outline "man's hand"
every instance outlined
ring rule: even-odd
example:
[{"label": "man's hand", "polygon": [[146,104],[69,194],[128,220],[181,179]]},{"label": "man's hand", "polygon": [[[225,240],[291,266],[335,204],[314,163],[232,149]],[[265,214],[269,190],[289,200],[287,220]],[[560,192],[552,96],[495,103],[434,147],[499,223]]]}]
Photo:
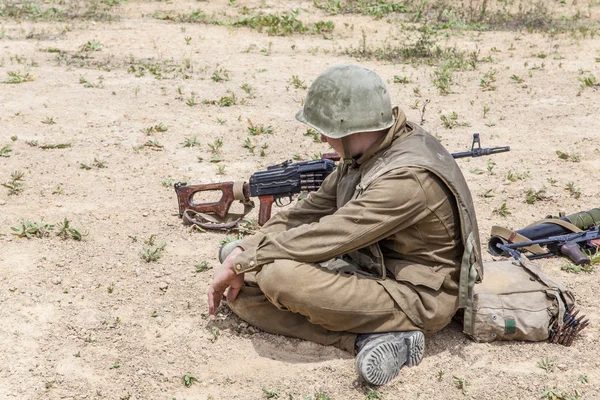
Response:
[{"label": "man's hand", "polygon": [[236,298],[242,287],[244,279],[244,274],[237,275],[234,271],[233,267],[235,257],[244,251],[241,247],[238,247],[232,251],[220,267],[214,271],[213,279],[210,286],[208,293],[209,315],[214,316],[215,314],[215,310],[219,307],[224,293],[227,288],[230,288],[227,294],[227,300],[233,302]]}]

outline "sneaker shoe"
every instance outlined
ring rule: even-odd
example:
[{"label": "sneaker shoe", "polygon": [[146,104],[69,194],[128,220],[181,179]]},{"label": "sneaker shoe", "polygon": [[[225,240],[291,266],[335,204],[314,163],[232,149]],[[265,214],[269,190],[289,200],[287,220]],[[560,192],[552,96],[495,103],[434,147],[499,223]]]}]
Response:
[{"label": "sneaker shoe", "polygon": [[358,336],[356,343],[357,353],[356,362],[356,366],[359,377],[371,385],[384,385],[399,375],[401,368],[405,366],[410,367],[417,365],[421,362],[424,351],[424,334],[420,331],[407,331],[405,332],[394,332],[374,334],[362,334]]},{"label": "sneaker shoe", "polygon": [[219,262],[223,264],[224,261],[234,249],[238,247],[241,242],[241,240],[237,240],[229,242],[228,242],[224,244],[219,248],[218,253]]}]

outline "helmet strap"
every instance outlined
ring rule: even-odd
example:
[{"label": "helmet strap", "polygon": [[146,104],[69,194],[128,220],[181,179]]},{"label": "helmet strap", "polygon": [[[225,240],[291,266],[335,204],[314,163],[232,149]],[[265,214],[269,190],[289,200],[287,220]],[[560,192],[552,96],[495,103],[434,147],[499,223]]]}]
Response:
[{"label": "helmet strap", "polygon": [[342,155],[343,163],[346,164],[350,165],[354,163],[354,160],[351,155],[348,137],[343,137],[342,136],[341,141],[343,148],[343,153]]}]

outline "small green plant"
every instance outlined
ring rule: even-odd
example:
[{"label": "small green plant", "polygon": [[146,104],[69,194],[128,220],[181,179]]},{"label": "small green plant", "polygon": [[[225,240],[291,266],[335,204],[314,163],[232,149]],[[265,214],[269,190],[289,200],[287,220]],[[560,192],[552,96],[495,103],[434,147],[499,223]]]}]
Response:
[{"label": "small green plant", "polygon": [[524,79],[523,79],[518,76],[514,74],[510,76],[510,78],[512,82],[519,84],[523,83],[524,81]]},{"label": "small green plant", "polygon": [[571,262],[568,262],[561,266],[561,270],[562,270],[568,273],[578,274],[582,272],[588,273],[592,273],[595,269],[594,263],[579,265],[577,265]]},{"label": "small green plant", "polygon": [[95,40],[91,40],[81,46],[80,50],[83,52],[94,52],[99,51],[102,49],[103,45],[100,41]]},{"label": "small green plant", "polygon": [[495,175],[495,171],[494,173],[493,170],[496,165],[496,164],[492,159],[488,159],[487,164],[487,170],[490,175]]},{"label": "small green plant", "polygon": [[156,261],[162,257],[162,253],[167,244],[164,242],[158,245],[155,245],[155,241],[156,235],[151,235],[145,242],[149,247],[143,249],[139,254],[141,259],[148,263]]},{"label": "small green plant", "polygon": [[80,161],[79,165],[80,169],[89,170],[92,168],[88,165],[84,163],[81,163]]},{"label": "small green plant", "polygon": [[1,184],[9,190],[8,195],[17,195],[22,193],[23,189],[24,173],[20,171],[14,171],[11,173],[11,177],[8,182]]},{"label": "small green plant", "polygon": [[253,90],[252,86],[247,83],[243,83],[245,84],[242,84],[241,88],[246,94],[251,95],[253,94]]},{"label": "small green plant", "polygon": [[98,83],[95,84],[90,81],[87,80],[84,76],[80,76],[79,81],[79,83],[83,85],[84,88],[100,88],[98,89],[104,88],[104,78],[102,75],[97,78],[98,82]]},{"label": "small green plant", "polygon": [[9,71],[8,74],[8,78],[2,83],[9,84],[19,84],[21,83],[33,81],[35,78],[31,75],[28,73],[22,74],[19,72]]},{"label": "small green plant", "polygon": [[276,399],[280,397],[279,391],[277,388],[273,389],[272,390],[265,387],[262,388],[264,389],[262,389],[266,399]]},{"label": "small green plant", "polygon": [[538,367],[544,370],[548,373],[554,372],[556,365],[556,360],[547,356],[537,361],[537,367]]},{"label": "small green plant", "polygon": [[[44,150],[53,149],[63,149],[72,147],[70,142],[65,142],[63,143],[49,144],[45,144],[38,147],[41,147],[39,148]],[[32,141],[32,143],[34,142],[36,143],[35,145],[37,146],[37,141]]]},{"label": "small green plant", "polygon": [[251,137],[247,137],[242,147],[248,149],[251,154],[254,154],[255,146],[252,142],[250,138]]},{"label": "small green plant", "polygon": [[1,148],[0,149],[0,157],[4,157],[6,158],[10,157],[10,153],[12,152],[10,145],[6,145]]},{"label": "small green plant", "polygon": [[266,149],[268,148],[268,144],[266,143],[262,145],[260,149],[259,154],[262,158],[263,157],[266,155]]},{"label": "small green plant", "polygon": [[153,150],[159,151],[163,150],[164,146],[161,144],[159,144],[158,139],[154,138],[150,139],[148,139],[144,144],[138,147],[135,148],[137,149],[141,149],[139,148],[147,147]]},{"label": "small green plant", "polygon": [[540,399],[551,400],[580,400],[581,395],[579,391],[575,390],[572,394],[560,391],[558,388],[554,387],[550,389],[545,389],[540,395]]},{"label": "small green plant", "polygon": [[483,92],[484,91],[495,91],[497,87],[492,84],[496,82],[497,81],[495,77],[498,71],[493,69],[484,74],[484,75],[480,80],[480,86]]},{"label": "small green plant", "polygon": [[365,400],[384,400],[383,394],[378,391],[371,388],[368,388],[367,394],[366,395]]},{"label": "small green plant", "polygon": [[585,384],[589,383],[589,379],[587,375],[583,375],[579,377],[578,380],[580,383],[584,383]]},{"label": "small green plant", "polygon": [[464,127],[469,127],[471,123],[458,121],[458,115],[457,113],[453,111],[452,113],[446,114],[441,115],[440,118],[445,128],[450,129],[461,126]]},{"label": "small green plant", "polygon": [[44,124],[51,125],[56,124],[56,122],[53,117],[47,117],[40,122]]},{"label": "small green plant", "polygon": [[393,81],[394,83],[405,84],[411,83],[409,79],[405,76],[396,75],[393,77]]},{"label": "small green plant", "polygon": [[70,221],[66,218],[64,218],[64,221],[58,225],[57,237],[58,236],[62,238],[66,239],[70,238],[77,241],[81,241],[84,235],[79,230],[74,228],[70,226]]},{"label": "small green plant", "polygon": [[483,110],[483,118],[485,119],[490,110],[490,107],[486,105],[484,105]]},{"label": "small green plant", "polygon": [[54,225],[44,223],[42,219],[39,223],[29,221],[23,222],[10,228],[13,230],[13,234],[20,238],[27,237],[25,238],[30,239],[33,237],[42,238],[48,236],[50,231],[54,229]]},{"label": "small green plant", "polygon": [[528,204],[533,204],[537,201],[539,200],[541,201],[546,200],[546,189],[542,188],[538,190],[532,189],[534,188],[530,188],[525,191],[525,202]]},{"label": "small green plant", "polygon": [[510,170],[507,174],[506,179],[510,181],[511,182],[515,182],[519,180],[524,180],[530,177],[530,175],[529,171],[528,171],[521,173],[514,171]]},{"label": "small green plant", "polygon": [[215,82],[229,81],[230,79],[228,70],[220,68],[214,71],[211,77],[211,79]]},{"label": "small green plant", "polygon": [[304,81],[303,81],[296,75],[292,75],[292,76],[289,82],[288,83],[293,86],[297,89],[301,89],[303,90],[307,88],[307,87]]},{"label": "small green plant", "polygon": [[568,182],[565,187],[565,190],[568,190],[570,194],[570,196],[576,199],[579,199],[581,195],[581,189],[577,187],[575,187],[575,183],[573,182]]},{"label": "small green plant", "polygon": [[93,166],[94,166],[101,169],[104,168],[106,168],[106,161],[98,159],[99,158],[94,158],[94,161]]},{"label": "small green plant", "polygon": [[600,84],[596,79],[594,75],[589,75],[585,77],[578,78],[580,82],[580,93],[586,88],[588,87],[597,88]]},{"label": "small green plant", "polygon": [[493,210],[492,211],[493,214],[496,214],[502,217],[506,217],[511,214],[512,214],[510,210],[507,208],[506,203],[505,201],[500,207],[496,208]]},{"label": "small green plant", "polygon": [[442,381],[443,378],[445,374],[445,370],[442,369],[438,371],[438,381]]},{"label": "small green plant", "polygon": [[576,153],[572,154],[566,153],[556,149],[556,153],[559,159],[572,162],[578,162],[582,161],[580,155]]},{"label": "small green plant", "polygon": [[109,368],[110,369],[118,369],[120,366],[120,361],[118,360],[116,361],[112,364],[111,365]]},{"label": "small green plant", "polygon": [[168,130],[168,129],[163,123],[159,123],[158,125],[151,126],[140,130],[148,135],[149,135],[155,132],[164,132]]},{"label": "small green plant", "polygon": [[198,147],[200,146],[200,142],[198,140],[196,136],[192,137],[194,138],[184,138],[184,140],[181,144],[185,147],[190,148],[194,147]]},{"label": "small green plant", "polygon": [[255,125],[249,118],[248,120],[248,127],[247,127],[249,135],[254,136],[264,134],[273,134],[273,128],[270,126],[259,125]]},{"label": "small green plant", "polygon": [[493,192],[493,189],[486,189],[488,190],[484,190],[484,192],[480,194],[480,197],[486,198],[490,198],[495,196]]},{"label": "small green plant", "polygon": [[208,147],[209,147],[212,154],[218,154],[220,153],[224,143],[223,142],[222,138],[216,138],[214,142],[211,145],[209,142]]},{"label": "small green plant", "polygon": [[198,379],[189,372],[185,372],[187,373],[183,376],[183,382],[186,388],[187,387],[188,388],[192,386],[194,382],[199,382]]},{"label": "small green plant", "polygon": [[462,390],[463,395],[466,395],[467,393],[468,382],[466,378],[459,377],[455,376],[453,376],[453,381],[456,387]]},{"label": "small green plant", "polygon": [[202,261],[194,266],[195,270],[196,273],[200,273],[210,269],[208,262],[204,261]]},{"label": "small green plant", "polygon": [[217,167],[216,174],[219,175],[224,175],[226,167],[223,165],[218,165]]},{"label": "small green plant", "polygon": [[217,103],[220,107],[228,107],[236,104],[237,100],[237,99],[234,93],[230,91],[227,91],[229,95],[221,97]]},{"label": "small green plant", "polygon": [[314,143],[321,143],[321,136],[318,132],[311,128],[310,128],[302,135],[306,136],[311,137]]},{"label": "small green plant", "polygon": [[196,97],[194,93],[192,93],[190,97],[186,100],[186,105],[190,106],[191,107],[196,105],[199,103],[196,101]]},{"label": "small green plant", "polygon": [[433,81],[434,86],[438,88],[440,94],[445,95],[453,93],[453,92],[450,86],[452,82],[452,76],[454,69],[450,63],[444,60],[434,72]]},{"label": "small green plant", "polygon": [[190,45],[190,43],[192,39],[192,37],[184,37],[184,39],[186,43],[186,45]]}]

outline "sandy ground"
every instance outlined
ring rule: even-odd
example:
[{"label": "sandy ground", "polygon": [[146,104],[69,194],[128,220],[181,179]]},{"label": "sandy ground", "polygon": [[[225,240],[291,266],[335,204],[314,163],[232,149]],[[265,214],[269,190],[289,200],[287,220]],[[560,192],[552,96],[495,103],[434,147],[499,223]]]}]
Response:
[{"label": "sandy ground", "polygon": [[[248,179],[251,173],[295,156],[305,160],[329,149],[302,135],[307,130],[293,119],[307,91],[290,83],[294,75],[307,85],[325,68],[339,63],[360,62],[374,69],[388,82],[394,104],[404,108],[410,120],[421,121],[420,109],[427,100],[424,127],[437,135],[450,152],[467,150],[473,132],[481,132],[484,147],[511,145],[511,153],[459,161],[474,195],[482,239],[486,243],[492,225],[520,228],[551,213],[582,211],[599,205],[598,92],[590,86],[580,91],[580,78],[599,74],[600,39],[566,33],[555,35],[521,32],[441,31],[435,39],[440,46],[480,52],[476,68],[453,73],[452,93],[442,96],[432,82],[436,66],[356,59],[344,54],[360,47],[364,30],[368,46],[401,45],[410,35],[398,14],[380,20],[358,15],[329,16],[306,1],[245,2],[235,7],[222,0],[207,2],[162,2],[134,1],[112,8],[113,21],[37,21],[0,19],[0,81],[8,80],[12,71],[34,79],[20,84],[0,84],[0,147],[11,146],[7,157],[0,157],[0,181],[9,182],[12,171],[23,171],[22,193],[10,196],[8,187],[0,190],[0,398],[26,399],[260,399],[269,396],[265,390],[278,391],[280,399],[326,399],[365,399],[370,390],[356,380],[352,356],[339,350],[256,331],[223,308],[215,322],[207,319],[206,294],[212,271],[195,273],[195,265],[204,261],[216,268],[215,250],[227,234],[191,232],[179,220],[172,182],[204,183]],[[589,399],[600,397],[599,273],[570,274],[562,270],[564,259],[541,261],[542,268],[574,291],[582,311],[592,322],[571,348],[543,343],[473,343],[455,323],[427,340],[427,355],[418,367],[406,370],[388,386],[377,389],[382,399],[538,398],[548,388]],[[336,24],[331,39],[309,33],[278,37],[247,28],[173,22],[151,18],[155,11],[189,13],[199,8],[218,18],[238,17],[243,4],[255,12],[286,12],[299,7],[303,23],[330,20]],[[86,235],[82,241],[58,238],[53,230],[47,238],[17,238],[10,228],[27,221],[57,224],[65,219]],[[159,261],[147,263],[139,256],[151,235],[166,246]],[[256,125],[272,126],[274,134],[253,136],[255,155],[242,146],[248,135],[248,118]],[[470,126],[445,127],[440,116],[452,112]],[[497,90],[483,92],[480,79],[492,69]],[[226,107],[201,102],[220,99],[235,93],[237,104]],[[525,204],[526,189],[546,191],[535,204]],[[209,145],[221,138],[220,162],[213,163]],[[556,361],[554,372],[547,372],[536,365],[545,356]],[[579,156],[578,162],[559,160],[556,150]],[[453,376],[468,380],[466,394],[454,385]],[[187,372],[198,380],[188,389],[182,382]],[[101,44],[99,51],[81,51],[87,42]],[[218,69],[229,78],[217,83],[211,78]],[[504,217],[495,212],[504,202],[511,213]],[[513,183],[506,178],[510,170],[524,178]],[[163,147],[158,150],[143,145],[154,138]],[[569,183],[582,194],[577,199],[564,187]],[[200,146],[184,147],[184,141],[196,137]],[[60,143],[71,143],[66,149],[42,149]],[[407,76],[409,83],[394,83],[394,76]],[[168,130],[147,132],[160,124]],[[241,88],[245,83],[253,89],[249,95]],[[259,147],[268,144],[263,158]],[[162,80],[148,71],[160,71]],[[193,96],[198,104],[186,105]]]}]

